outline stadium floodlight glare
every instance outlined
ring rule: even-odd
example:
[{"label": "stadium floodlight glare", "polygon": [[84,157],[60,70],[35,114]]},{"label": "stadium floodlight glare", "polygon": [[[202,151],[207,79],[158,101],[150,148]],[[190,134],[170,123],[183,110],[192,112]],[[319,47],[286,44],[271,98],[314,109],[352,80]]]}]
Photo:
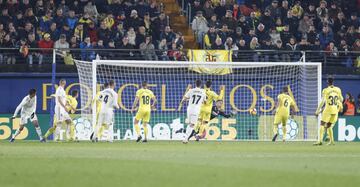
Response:
[{"label": "stadium floodlight glare", "polygon": [[[96,108],[92,101],[96,94],[100,90],[102,85],[110,80],[114,80],[116,84],[115,90],[119,96],[118,100],[120,109],[115,111],[114,122],[114,134],[117,139],[133,139],[137,137],[133,128],[133,121],[134,115],[130,111],[135,95],[136,90],[141,87],[141,82],[146,80],[157,98],[158,102],[156,112],[152,110],[148,140],[180,140],[182,135],[175,132],[179,129],[185,127],[186,105],[181,108],[179,106],[181,100],[187,89],[194,84],[196,79],[201,79],[203,83],[207,80],[212,80],[212,89],[218,94],[221,87],[225,88],[223,109],[227,112],[234,110],[238,112],[234,117],[227,119],[221,117],[213,119],[208,125],[206,140],[260,140],[267,141],[272,139],[273,120],[277,97],[283,87],[288,86],[290,91],[290,95],[295,99],[297,112],[293,120],[289,120],[289,125],[293,128],[288,128],[289,133],[288,140],[316,140],[318,135],[319,121],[314,115],[321,96],[321,63],[289,62],[203,62],[142,61],[120,60],[95,60],[91,62],[75,60],[77,66],[81,93],[81,99],[82,117],[94,124],[96,116]],[[231,68],[232,72],[226,75],[208,74],[202,74],[192,71],[193,67],[220,68]],[[257,114],[253,116],[248,112],[255,107]]]}]

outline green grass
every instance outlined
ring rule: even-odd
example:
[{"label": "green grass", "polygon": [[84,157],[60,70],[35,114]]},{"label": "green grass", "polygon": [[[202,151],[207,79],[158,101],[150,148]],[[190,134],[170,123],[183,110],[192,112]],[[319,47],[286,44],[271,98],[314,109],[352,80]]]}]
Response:
[{"label": "green grass", "polygon": [[35,142],[18,141],[12,144],[1,140],[0,145],[0,187],[18,187],[22,186],[35,187],[63,187],[68,186],[81,187],[108,187],[149,186],[160,187],[167,186],[172,187],[181,186],[185,187],[238,186],[274,186],[278,187],[295,186],[305,187],[310,186],[358,186],[360,182],[360,143],[338,143],[334,146],[313,147],[311,142],[291,142],[284,144],[280,142],[274,144],[270,142],[194,142],[184,145],[179,142],[153,141],[146,144],[141,144],[125,141],[113,143],[50,143],[42,144]]}]

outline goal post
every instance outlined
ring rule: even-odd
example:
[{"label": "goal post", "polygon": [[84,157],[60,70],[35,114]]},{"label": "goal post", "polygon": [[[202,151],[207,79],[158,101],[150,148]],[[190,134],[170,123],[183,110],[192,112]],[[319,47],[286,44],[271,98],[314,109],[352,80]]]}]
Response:
[{"label": "goal post", "polygon": [[[181,99],[190,85],[194,86],[195,80],[200,79],[204,83],[208,80],[212,80],[212,88],[218,95],[222,87],[225,91],[222,108],[226,112],[234,111],[238,113],[230,118],[218,117],[210,121],[207,128],[206,140],[259,140],[266,141],[271,140],[273,133],[274,112],[276,105],[277,96],[285,86],[289,88],[291,97],[293,97],[296,103],[295,107],[298,111],[295,115],[293,120],[288,120],[287,139],[304,141],[309,140],[316,140],[318,136],[319,121],[314,114],[321,97],[321,63],[287,62],[206,62],[202,63],[196,62],[107,60],[95,60],[90,62],[75,60],[78,71],[80,87],[81,115],[82,121],[88,121],[88,126],[95,123],[96,113],[96,108],[92,101],[96,94],[101,89],[101,85],[110,80],[114,80],[116,85],[115,90],[119,94],[118,102],[121,109],[115,110],[114,123],[114,131],[115,139],[127,140],[137,138],[133,125],[134,115],[129,111],[135,98],[135,92],[141,86],[141,82],[146,80],[157,98],[158,102],[156,111],[152,111],[148,138],[155,140],[179,140],[183,135],[175,132],[181,128],[186,127],[186,104],[178,111]],[[232,70],[229,74],[222,75],[207,73],[198,73],[192,70],[196,67],[211,69],[228,68]],[[76,130],[81,133],[80,139],[88,139],[92,127],[82,127]],[[257,114],[252,116],[249,112],[253,108],[257,109]]]}]

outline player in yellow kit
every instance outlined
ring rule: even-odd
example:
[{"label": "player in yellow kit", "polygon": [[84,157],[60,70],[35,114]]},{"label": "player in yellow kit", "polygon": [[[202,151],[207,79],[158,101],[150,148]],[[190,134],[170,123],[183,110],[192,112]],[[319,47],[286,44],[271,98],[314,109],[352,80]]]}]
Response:
[{"label": "player in yellow kit", "polygon": [[293,111],[295,111],[294,107],[295,103],[295,102],[288,92],[288,87],[284,87],[281,94],[278,95],[277,100],[278,98],[277,104],[276,111],[274,119],[273,127],[273,131],[274,135],[272,141],[275,142],[278,135],[278,125],[281,124],[282,124],[282,128],[283,134],[282,138],[284,143],[286,139],[286,125],[290,115],[290,109]]},{"label": "player in yellow kit", "polygon": [[334,78],[328,78],[327,83],[328,83],[328,87],[323,89],[322,94],[322,100],[318,107],[316,112],[315,115],[317,116],[321,113],[322,113],[320,129],[319,130],[319,140],[313,145],[322,145],[323,140],[324,132],[327,131],[330,141],[328,145],[334,145],[333,128],[333,127],[337,121],[338,117],[338,113],[342,111],[343,107],[342,105],[343,99],[342,92],[341,94],[341,89],[333,85],[334,80],[332,79]]},{"label": "player in yellow kit", "polygon": [[198,134],[195,136],[197,141],[200,139],[205,138],[206,134],[206,130],[209,120],[210,122],[212,108],[213,106],[213,101],[215,101],[222,100],[224,95],[224,91],[222,87],[219,95],[215,93],[215,92],[211,90],[212,82],[211,80],[208,80],[205,85],[206,100],[202,105],[200,110],[199,121],[200,121],[195,128],[195,132]]},{"label": "player in yellow kit", "polygon": [[143,142],[147,142],[148,126],[148,122],[149,124],[151,114],[151,110],[155,110],[156,105],[157,101],[155,96],[152,91],[148,89],[148,85],[146,81],[145,80],[142,84],[142,88],[138,89],[136,93],[136,97],[133,104],[131,111],[132,112],[136,111],[136,108],[139,102],[139,106],[135,117],[134,124],[135,130],[138,136],[136,142],[139,142],[142,138],[140,132],[139,122],[141,119],[144,130],[144,136]]}]

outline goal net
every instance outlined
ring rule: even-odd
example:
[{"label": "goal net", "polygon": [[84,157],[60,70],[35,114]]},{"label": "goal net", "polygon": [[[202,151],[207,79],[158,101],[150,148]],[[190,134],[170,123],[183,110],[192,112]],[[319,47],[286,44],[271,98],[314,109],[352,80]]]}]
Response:
[{"label": "goal net", "polygon": [[[225,90],[222,108],[226,114],[236,110],[237,114],[229,118],[220,116],[211,120],[207,126],[206,140],[271,140],[273,133],[273,124],[277,98],[283,87],[289,87],[290,96],[294,98],[297,112],[292,120],[288,120],[286,140],[317,140],[318,119],[314,115],[318,103],[320,99],[321,79],[321,63],[288,62],[290,63],[252,62],[203,63],[189,62],[128,61],[114,60],[97,60],[90,62],[75,60],[81,86],[80,94],[82,111],[79,126],[76,127],[79,139],[88,139],[92,130],[92,126],[95,122],[96,115],[92,100],[100,90],[102,85],[110,80],[114,80],[116,84],[115,90],[119,95],[118,101],[120,109],[115,111],[113,130],[115,140],[135,139],[137,136],[133,127],[134,115],[130,111],[137,90],[141,85],[142,81],[146,80],[157,98],[158,102],[156,111],[152,111],[149,126],[148,139],[159,140],[180,140],[184,135],[175,132],[186,127],[186,104],[181,109],[179,106],[181,99],[190,85],[194,86],[195,79],[201,79],[204,83],[207,79],[212,81],[212,88],[218,95],[222,86]],[[225,75],[197,73],[191,69],[200,66],[208,69],[221,68],[231,68],[231,73]],[[255,107],[257,115],[252,115],[248,112]]]}]

